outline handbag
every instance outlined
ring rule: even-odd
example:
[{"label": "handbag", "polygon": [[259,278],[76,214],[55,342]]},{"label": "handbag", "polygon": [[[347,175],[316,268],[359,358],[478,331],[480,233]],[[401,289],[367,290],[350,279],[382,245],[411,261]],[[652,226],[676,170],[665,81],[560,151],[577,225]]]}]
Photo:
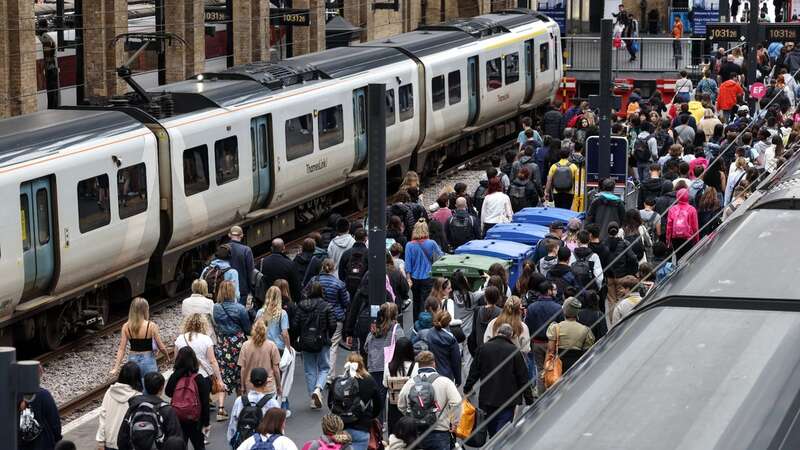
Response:
[{"label": "handbag", "polygon": [[226,387],[222,380],[218,377],[216,376],[212,376],[212,380],[211,393],[213,394],[217,394],[221,392],[225,392],[226,391]]},{"label": "handbag", "polygon": [[384,363],[388,364],[393,358],[395,347],[396,340],[395,339],[395,335],[398,324],[395,324],[392,329],[390,345],[383,347]]},{"label": "handbag", "polygon": [[466,397],[462,401],[462,411],[459,423],[454,433],[457,438],[462,439],[468,438],[474,429],[476,417],[476,408]]},{"label": "handbag", "polygon": [[476,408],[475,415],[475,423],[471,437],[463,442],[465,446],[477,448],[481,447],[486,444],[488,437],[488,429],[487,424],[484,424],[486,416],[485,412],[478,408]]},{"label": "handbag", "polygon": [[286,348],[281,356],[279,364],[280,371],[284,371],[291,364],[295,357],[294,349]]},{"label": "handbag", "polygon": [[383,436],[383,432],[381,424],[378,419],[372,419],[369,432],[368,450],[384,450]]},{"label": "handbag", "polygon": [[556,333],[555,348],[555,352],[548,351],[545,360],[543,370],[543,381],[545,388],[548,388],[556,383],[562,377],[562,362],[558,356],[559,340],[559,327],[556,323],[555,335]]}]

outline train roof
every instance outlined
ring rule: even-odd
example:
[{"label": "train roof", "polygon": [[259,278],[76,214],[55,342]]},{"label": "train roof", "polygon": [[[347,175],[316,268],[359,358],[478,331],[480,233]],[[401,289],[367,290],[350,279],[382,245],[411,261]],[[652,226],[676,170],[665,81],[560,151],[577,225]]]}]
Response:
[{"label": "train roof", "polygon": [[142,124],[123,112],[110,110],[77,110],[48,110],[11,118],[0,121],[0,167],[11,165],[46,156],[87,141],[121,134],[129,131],[145,128]]}]

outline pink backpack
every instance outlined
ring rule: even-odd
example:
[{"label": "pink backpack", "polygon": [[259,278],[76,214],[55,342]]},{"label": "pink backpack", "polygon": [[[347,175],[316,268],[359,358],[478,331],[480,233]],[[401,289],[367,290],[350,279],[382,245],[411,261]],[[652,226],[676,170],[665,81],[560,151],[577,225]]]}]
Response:
[{"label": "pink backpack", "polygon": [[672,237],[684,239],[692,237],[692,231],[689,216],[690,216],[688,208],[677,208],[674,215],[672,230]]},{"label": "pink backpack", "polygon": [[197,373],[189,376],[185,376],[179,379],[172,397],[171,405],[180,421],[187,422],[199,421],[201,413],[200,397],[198,387],[196,381]]},{"label": "pink backpack", "polygon": [[306,442],[302,448],[302,450],[339,450],[342,448],[341,444],[338,444],[323,438],[316,439]]}]

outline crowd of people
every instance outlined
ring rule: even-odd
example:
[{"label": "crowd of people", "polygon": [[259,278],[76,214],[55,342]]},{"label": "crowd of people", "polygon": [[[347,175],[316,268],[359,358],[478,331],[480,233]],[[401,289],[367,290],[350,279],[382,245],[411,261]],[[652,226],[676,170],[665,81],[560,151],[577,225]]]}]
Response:
[{"label": "crowd of people", "polygon": [[[330,411],[321,417],[322,436],[303,445],[302,449],[401,449],[413,446],[429,450],[450,450],[466,404],[475,406],[487,416],[482,428],[492,437],[550,386],[553,357],[559,356],[564,372],[633,310],[652,287],[670,275],[680,258],[739,207],[759,180],[776,170],[790,155],[800,136],[794,109],[798,88],[791,71],[797,49],[771,46],[759,50],[760,73],[768,73],[766,96],[749,104],[737,55],[720,53],[695,84],[683,73],[671,100],[656,92],[647,99],[635,88],[623,114],[615,114],[611,132],[628,139],[629,176],[637,188],[635,208],[617,193],[615,179],[603,179],[585,198],[585,139],[597,133],[598,116],[585,101],[566,107],[556,100],[537,122],[524,117],[516,146],[501,156],[493,156],[474,191],[463,182],[443,188],[432,205],[422,204],[419,175],[408,171],[398,191],[388,200],[385,297],[377,302],[368,296],[369,261],[365,225],[332,213],[326,227],[307,236],[298,254],[290,258],[281,239],[271,241],[271,252],[256,263],[240,226],[231,227],[226,243],[217,247],[182,305],[183,325],[170,353],[143,297],[133,299],[110,374],[117,379],[103,398],[96,437],[98,449],[206,448],[212,421],[227,422],[226,439],[232,449],[298,449],[283,427],[293,408]],[[471,240],[482,238],[496,224],[510,222],[515,211],[540,204],[586,212],[582,220],[553,221],[512,284],[505,265],[488,266],[481,280],[469,279],[460,269],[445,278],[431,276],[435,261]],[[53,397],[44,389],[20,402],[22,448],[51,448],[62,439]],[[297,357],[301,359],[308,405],[289,405]],[[156,363],[159,353],[166,355],[173,371],[165,380]],[[228,412],[225,397],[236,396]],[[411,308],[411,321],[404,320],[406,308]]]}]

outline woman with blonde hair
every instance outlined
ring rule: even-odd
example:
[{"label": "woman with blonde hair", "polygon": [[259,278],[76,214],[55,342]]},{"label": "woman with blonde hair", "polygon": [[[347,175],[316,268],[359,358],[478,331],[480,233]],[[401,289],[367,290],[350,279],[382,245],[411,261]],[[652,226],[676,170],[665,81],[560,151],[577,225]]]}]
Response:
[{"label": "woman with blonde hair", "polygon": [[[181,308],[184,320],[195,313],[202,314],[206,317],[208,324],[213,326],[213,313],[214,301],[209,297],[208,286],[207,282],[202,279],[197,279],[192,282],[191,288],[192,294],[182,302]],[[208,335],[216,342],[216,337],[214,334],[213,329],[209,329]]]},{"label": "woman with blonde hair", "polygon": [[[222,386],[222,375],[215,355],[214,344],[209,334],[211,328],[204,315],[195,313],[186,318],[183,323],[181,333],[175,340],[175,352],[186,346],[192,348],[199,362],[199,374],[213,391],[213,386]],[[224,390],[218,390],[217,397],[218,407],[224,411],[224,405],[225,395]]]},{"label": "woman with blonde hair", "polygon": [[[330,387],[328,397],[328,406],[331,412],[341,417],[345,426],[345,431],[352,437],[352,450],[367,450],[369,442],[370,430],[373,419],[378,418],[382,412],[383,404],[380,396],[378,384],[365,368],[364,361],[360,354],[354,352],[349,354],[344,369],[345,376],[337,379]],[[336,400],[334,393],[336,384],[348,382],[354,378],[358,384],[357,404],[364,405],[364,407],[346,408]]]},{"label": "woman with blonde hair", "polygon": [[404,192],[413,187],[419,188],[420,184],[420,180],[418,174],[414,171],[408,171],[405,175],[398,190],[400,192]]},{"label": "woman with blonde hair", "polygon": [[[236,301],[235,285],[227,280],[220,283],[217,299],[214,309],[214,318],[219,344],[216,349],[216,356],[220,364],[222,375],[222,381],[225,386],[225,392],[230,393],[237,392],[240,387],[239,370],[238,365],[239,355],[246,336],[250,334],[251,330],[250,318],[244,306]],[[217,421],[223,421],[227,419],[228,415],[224,409],[219,409],[217,415]]]},{"label": "woman with blonde hair", "polygon": [[291,348],[291,343],[288,331],[289,329],[289,318],[288,314],[283,308],[283,296],[280,288],[276,286],[272,286],[267,290],[264,306],[256,313],[256,319],[262,319],[265,323],[267,327],[267,336],[276,346],[282,356],[284,349]]},{"label": "woman with blonde hair", "polygon": [[412,289],[413,301],[413,320],[416,321],[423,310],[423,303],[430,293],[433,283],[430,276],[432,265],[443,253],[436,241],[430,239],[428,226],[422,218],[415,224],[412,235],[412,240],[406,245],[405,254],[405,264],[406,274]]},{"label": "woman with blonde hair", "polygon": [[[114,364],[110,374],[116,375],[122,362],[128,343],[130,343],[130,348],[128,360],[135,362],[140,366],[142,380],[147,373],[159,371],[156,360],[158,351],[163,352],[169,360],[169,354],[161,339],[158,326],[153,322],[149,320],[149,305],[146,299],[138,297],[132,300],[129,310],[128,320],[122,327],[120,341]],[[154,352],[154,343],[158,350]]]},{"label": "woman with blonde hair", "polygon": [[497,331],[502,324],[508,324],[512,327],[513,333],[512,340],[523,353],[528,353],[530,350],[530,338],[529,329],[522,319],[523,310],[521,298],[512,295],[506,302],[500,315],[489,322],[484,333],[484,343],[497,335]]},{"label": "woman with blonde hair", "polygon": [[250,381],[250,370],[260,367],[266,369],[268,377],[267,386],[267,394],[276,393],[278,397],[282,395],[281,383],[280,360],[280,354],[275,344],[267,337],[267,326],[263,319],[257,319],[252,329],[252,334],[242,347],[239,356],[238,365],[241,369],[241,375],[240,377],[242,384],[241,388],[242,392],[248,392],[256,389]]},{"label": "woman with blonde hair", "polygon": [[334,414],[327,414],[322,417],[321,422],[321,426],[323,435],[316,439],[312,439],[303,445],[302,450],[318,450],[321,448],[331,448],[331,446],[342,448],[346,448],[352,443],[352,439],[348,433],[344,431],[344,424],[341,418]]}]

